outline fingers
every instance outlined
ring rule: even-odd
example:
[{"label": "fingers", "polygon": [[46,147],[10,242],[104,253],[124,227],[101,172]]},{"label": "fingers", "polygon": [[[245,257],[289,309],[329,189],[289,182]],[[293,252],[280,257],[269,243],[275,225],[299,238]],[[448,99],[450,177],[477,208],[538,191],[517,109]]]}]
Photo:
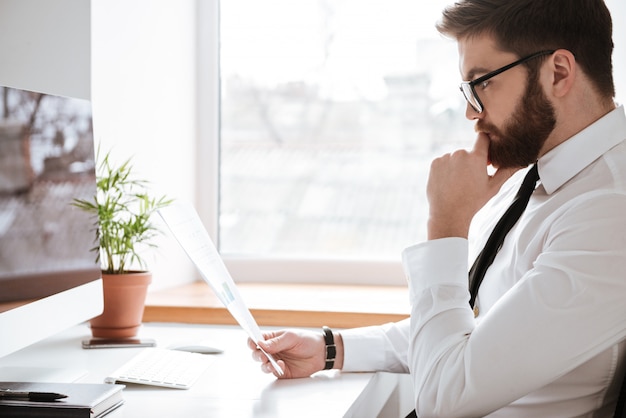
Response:
[{"label": "fingers", "polygon": [[430,170],[426,189],[429,206],[429,221],[427,227],[427,239],[434,239],[450,237],[458,237],[467,238],[471,222],[475,214],[494,196],[518,168],[497,169],[491,175],[488,167],[490,163],[490,136],[483,132],[479,132],[471,150],[458,150],[433,160]]},{"label": "fingers", "polygon": [[487,165],[489,164],[489,147],[490,139],[485,133],[481,132],[477,136],[476,141],[475,141],[471,152],[477,155],[485,160]]},{"label": "fingers", "polygon": [[273,368],[271,364],[267,363],[263,363],[261,366],[262,373],[271,374],[273,373]]},{"label": "fingers", "polygon": [[[268,362],[261,364],[261,371],[267,374],[272,374],[276,377],[280,379],[283,378],[287,378],[287,375],[279,375],[274,368],[269,362]],[[285,363],[281,360],[277,360],[277,362],[279,366],[282,370],[286,370]]]},{"label": "fingers", "polygon": [[272,366],[263,351],[269,354],[276,354],[284,349],[284,344],[280,344],[283,339],[281,337],[282,333],[276,334],[272,333],[270,334],[265,334],[263,338],[268,338],[264,341],[260,339],[256,344],[252,339],[248,338],[248,347],[253,350],[252,353],[252,357],[254,360],[262,363],[261,368],[268,373],[274,371]]},{"label": "fingers", "polygon": [[[253,360],[261,363],[260,367],[262,372],[268,374],[272,374],[276,377],[280,379],[289,377],[287,374],[280,375],[278,373],[265,354],[259,349],[255,346],[253,353],[252,351],[252,356]],[[275,359],[282,371],[287,370],[286,365],[284,361],[279,359]],[[255,344],[252,342],[253,346]],[[263,342],[260,342],[261,345]]]},{"label": "fingers", "polygon": [[[252,356],[253,360],[261,363],[261,369],[263,373],[271,374],[272,373],[279,377],[276,373],[274,369],[266,355],[259,349],[255,347],[253,353],[252,351]],[[284,363],[280,366],[284,369]],[[282,361],[278,362],[282,364]]]},{"label": "fingers", "polygon": [[264,350],[267,351],[269,350],[273,340],[279,338],[282,333],[275,333],[267,333],[263,334],[264,340],[259,340],[258,342],[254,342],[251,338],[248,338],[247,343],[249,348],[253,350],[257,350],[259,346]]},{"label": "fingers", "polygon": [[[252,350],[251,356],[255,361],[263,363],[268,363],[268,359],[259,348],[260,347],[267,352],[266,345],[264,341],[259,341],[257,345],[251,338],[248,338],[247,343],[248,347]],[[265,365],[262,365],[262,369],[263,367]]]},{"label": "fingers", "polygon": [[250,349],[255,350],[256,350],[257,346],[257,344],[250,338],[247,339],[247,344]]},{"label": "fingers", "polygon": [[254,349],[251,354],[253,359],[254,360],[258,362],[267,362],[269,361],[265,355],[262,351],[258,349]]},{"label": "fingers", "polygon": [[290,333],[286,332],[278,332],[270,335],[266,335],[265,341],[259,341],[258,344],[264,351],[270,354],[275,354],[292,347],[294,343],[294,335]]},{"label": "fingers", "polygon": [[[471,152],[478,156],[480,159],[484,159],[486,165],[490,165],[489,156],[489,152],[490,138],[483,132],[479,132]],[[490,183],[495,190],[499,190],[502,185],[517,171],[519,170],[519,166],[515,168],[501,168],[496,170],[493,175],[490,176]]]}]

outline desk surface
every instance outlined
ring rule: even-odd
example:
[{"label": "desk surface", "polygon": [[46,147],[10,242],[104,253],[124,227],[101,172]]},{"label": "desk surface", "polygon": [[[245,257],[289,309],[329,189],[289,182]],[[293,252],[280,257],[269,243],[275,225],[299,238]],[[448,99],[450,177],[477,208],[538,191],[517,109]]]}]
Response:
[{"label": "desk surface", "polygon": [[[259,364],[253,361],[246,344],[246,335],[240,328],[232,326],[165,324],[144,324],[139,337],[154,338],[161,347],[184,343],[202,343],[224,349],[224,354],[214,355],[214,362],[196,384],[189,390],[170,389],[128,384],[124,392],[125,405],[106,417],[169,417],[198,416],[247,418],[252,417],[274,418],[302,416],[345,417],[399,417],[397,412],[399,376],[385,373],[342,373],[335,371],[321,372],[308,379],[278,380],[260,371]],[[88,325],[83,324],[1,359],[0,367],[66,368],[85,373],[78,381],[86,383],[101,383],[108,373],[112,372],[138,352],[142,348],[81,349],[81,341],[90,337]]]}]

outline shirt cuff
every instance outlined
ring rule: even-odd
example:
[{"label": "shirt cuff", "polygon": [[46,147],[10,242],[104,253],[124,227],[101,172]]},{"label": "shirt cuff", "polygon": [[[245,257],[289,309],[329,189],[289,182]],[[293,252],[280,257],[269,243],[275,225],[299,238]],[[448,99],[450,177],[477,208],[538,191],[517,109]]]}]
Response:
[{"label": "shirt cuff", "polygon": [[381,327],[371,326],[340,331],[344,348],[344,360],[342,370],[347,372],[370,371],[383,370],[385,363],[384,333]]},{"label": "shirt cuff", "polygon": [[468,286],[468,241],[463,238],[444,238],[421,243],[403,250],[402,257],[403,268],[409,282],[409,287],[411,291],[411,301],[417,295],[427,288],[438,285],[457,285]]}]

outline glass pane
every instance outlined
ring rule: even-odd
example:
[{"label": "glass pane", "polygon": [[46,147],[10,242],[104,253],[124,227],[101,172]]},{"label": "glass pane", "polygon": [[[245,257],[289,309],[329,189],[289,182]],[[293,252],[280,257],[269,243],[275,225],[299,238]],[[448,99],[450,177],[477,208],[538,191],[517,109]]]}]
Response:
[{"label": "glass pane", "polygon": [[397,259],[403,248],[425,238],[426,205],[425,188],[431,158],[449,150],[470,145],[473,138],[471,124],[464,119],[465,103],[458,88],[459,79],[456,43],[442,38],[433,27],[447,1],[279,0],[230,0],[221,2],[221,88],[220,249],[223,254],[282,257]]}]

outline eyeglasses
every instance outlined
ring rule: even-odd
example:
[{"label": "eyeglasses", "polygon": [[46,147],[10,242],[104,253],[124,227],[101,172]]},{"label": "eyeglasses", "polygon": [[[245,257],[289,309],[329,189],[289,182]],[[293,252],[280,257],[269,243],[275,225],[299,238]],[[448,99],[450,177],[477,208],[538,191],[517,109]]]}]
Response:
[{"label": "eyeglasses", "polygon": [[460,89],[470,106],[478,113],[483,113],[484,107],[475,90],[475,86],[485,82],[491,78],[500,74],[518,65],[540,56],[549,55],[553,54],[556,50],[544,50],[527,56],[516,61],[484,75],[472,81],[464,82],[460,83]]}]

